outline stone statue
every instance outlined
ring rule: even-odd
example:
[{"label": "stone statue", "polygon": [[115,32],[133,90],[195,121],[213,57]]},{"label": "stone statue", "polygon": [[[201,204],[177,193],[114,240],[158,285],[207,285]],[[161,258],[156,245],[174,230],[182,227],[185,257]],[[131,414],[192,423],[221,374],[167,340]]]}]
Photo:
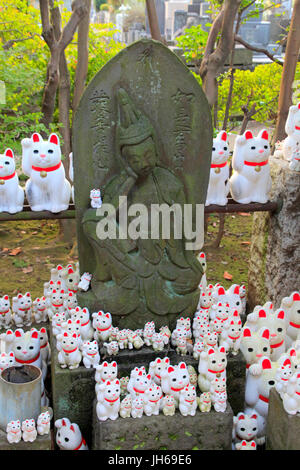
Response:
[{"label": "stone statue", "polygon": [[[175,164],[176,155],[168,155],[171,165],[166,164],[166,156],[162,142],[163,130],[158,131],[151,113],[146,113],[140,102],[140,94],[123,79],[114,85],[112,108],[115,118],[107,141],[111,144],[114,154],[110,157],[117,161],[118,170],[113,169],[107,172],[102,182],[93,180],[101,189],[103,196],[103,205],[110,204],[115,208],[117,217],[109,222],[115,225],[116,238],[100,239],[97,230],[97,224],[108,214],[100,213],[85,204],[80,209],[80,224],[81,236],[90,246],[89,256],[91,261],[88,269],[86,263],[80,261],[80,268],[93,273],[92,290],[79,295],[79,304],[97,310],[109,311],[113,318],[113,324],[132,328],[143,327],[146,321],[154,320],[157,327],[166,324],[173,325],[178,315],[192,315],[196,308],[199,297],[199,285],[202,274],[202,267],[192,250],[187,250],[183,227],[181,227],[183,236],[177,239],[175,233],[177,220],[171,216],[170,237],[164,238],[160,226],[157,236],[153,239],[150,215],[146,227],[141,225],[143,236],[136,239],[122,235],[121,218],[122,204],[125,199],[128,208],[135,204],[142,204],[151,213],[152,204],[172,206],[176,204],[184,211],[184,205],[191,202],[190,193],[186,189],[187,183],[182,176],[185,170]],[[204,164],[205,169],[199,191],[202,195],[202,204],[207,187],[210,163],[209,146],[211,142],[211,128],[209,116],[207,132],[209,136],[203,144],[204,150],[208,156]],[[174,106],[186,116],[191,104],[191,95],[177,90]],[[174,153],[180,148],[184,160],[184,146],[187,135],[181,131],[173,136],[179,143],[173,147]],[[185,120],[185,132],[193,133],[191,123]],[[136,217],[128,213],[126,229]],[[148,40],[138,42],[148,46],[160,44]],[[78,200],[76,189],[76,150],[75,153],[75,189],[76,205]],[[186,178],[194,169],[190,168],[185,173]],[[180,125],[182,121],[178,119],[174,129]],[[81,254],[84,260],[85,246]]]}]

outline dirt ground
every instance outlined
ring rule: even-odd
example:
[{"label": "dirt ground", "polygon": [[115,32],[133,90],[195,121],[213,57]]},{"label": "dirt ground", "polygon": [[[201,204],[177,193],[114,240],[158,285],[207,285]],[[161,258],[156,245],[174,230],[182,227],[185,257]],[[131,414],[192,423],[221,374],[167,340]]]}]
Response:
[{"label": "dirt ground", "polygon": [[[43,283],[48,281],[50,277],[50,269],[60,264],[65,265],[78,261],[75,241],[75,237],[67,243],[61,238],[59,223],[55,221],[30,221],[28,222],[6,222],[1,224],[0,231],[0,296],[7,294],[11,297],[19,292],[23,293],[30,291],[33,299],[43,294]],[[247,285],[247,276],[252,219],[252,215],[227,215],[225,221],[225,231],[219,248],[210,247],[218,231],[219,218],[216,214],[209,216],[208,231],[203,249],[206,253],[208,266],[207,273],[208,281],[214,283],[219,282],[227,288],[233,283]],[[227,280],[223,277],[226,272],[225,277],[232,276],[232,280]]]}]

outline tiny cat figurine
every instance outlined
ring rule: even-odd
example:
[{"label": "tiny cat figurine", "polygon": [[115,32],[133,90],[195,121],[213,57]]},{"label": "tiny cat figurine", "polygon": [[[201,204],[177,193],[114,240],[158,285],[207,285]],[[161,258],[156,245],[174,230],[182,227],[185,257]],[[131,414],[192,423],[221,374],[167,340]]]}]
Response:
[{"label": "tiny cat figurine", "polygon": [[168,326],[163,326],[159,328],[159,332],[162,334],[164,343],[166,345],[168,345],[171,335],[171,332]]},{"label": "tiny cat figurine", "polygon": [[125,396],[125,398],[121,401],[120,405],[120,409],[119,413],[122,418],[127,418],[131,416],[132,404],[132,399],[130,394],[129,394]]},{"label": "tiny cat figurine", "polygon": [[144,400],[144,413],[148,416],[154,415],[158,415],[159,414],[160,406],[160,401],[162,397],[162,391],[161,387],[155,384],[152,384],[146,391],[145,390],[143,402]]},{"label": "tiny cat figurine", "polygon": [[135,368],[131,373],[127,388],[128,391],[131,395],[133,399],[137,396],[141,395],[143,398],[145,392],[149,387],[151,383],[151,375],[149,374],[146,375],[144,368]]},{"label": "tiny cat figurine", "polygon": [[215,411],[220,412],[226,412],[227,402],[226,383],[226,379],[224,378],[225,377],[221,378],[216,377],[211,383],[210,388],[211,400],[214,407]]},{"label": "tiny cat figurine", "polygon": [[95,331],[94,335],[94,339],[97,341],[105,342],[108,340],[112,326],[112,318],[110,313],[109,312],[105,313],[106,312],[99,310],[101,311],[95,312],[92,314],[93,322],[92,320],[92,325]]},{"label": "tiny cat figurine", "polygon": [[92,274],[86,272],[81,276],[80,281],[78,285],[78,289],[83,290],[81,291],[86,291],[89,289],[91,280],[92,278]]},{"label": "tiny cat figurine", "polygon": [[257,415],[254,413],[248,415],[240,411],[233,419],[232,443],[232,447],[233,451],[238,442],[244,441],[251,442],[255,441],[258,431],[258,426]]},{"label": "tiny cat figurine", "polygon": [[66,332],[71,335],[76,334],[78,341],[79,348],[81,348],[82,342],[82,340],[80,334],[81,326],[79,318],[78,320],[68,319],[68,320],[62,323],[61,326],[61,330],[59,334],[57,334],[56,339],[56,347],[57,351],[61,351],[62,347],[62,342],[64,335],[65,331]]},{"label": "tiny cat figurine", "polygon": [[180,392],[179,397],[179,409],[180,413],[184,416],[195,416],[197,407],[196,390],[195,386],[189,384]]},{"label": "tiny cat figurine", "polygon": [[36,439],[37,435],[37,432],[35,423],[34,419],[27,419],[22,422],[22,428],[21,426],[22,432],[22,437],[25,442],[32,442]]},{"label": "tiny cat figurine", "polygon": [[227,133],[221,130],[213,140],[213,144],[212,153],[210,175],[206,201],[205,205],[207,206],[213,204],[222,206],[226,205],[228,201],[227,197],[229,190],[229,185],[228,181],[229,177],[229,171],[228,160],[230,152],[229,151],[229,145],[227,141]]},{"label": "tiny cat figurine", "polygon": [[13,352],[12,351],[8,353],[6,353],[4,352],[0,354],[0,372],[9,367],[11,367],[15,365],[15,357]]},{"label": "tiny cat figurine", "polygon": [[170,360],[168,357],[162,358],[157,357],[154,361],[150,362],[149,367],[149,374],[151,375],[151,379],[158,385],[161,385],[161,374],[163,370],[167,368],[170,364]]},{"label": "tiny cat figurine", "polygon": [[163,408],[162,410],[164,415],[167,416],[172,416],[175,414],[176,408],[176,401],[173,395],[165,395],[163,398]]},{"label": "tiny cat figurine", "polygon": [[250,441],[242,440],[244,441],[239,442],[235,444],[235,450],[256,450],[257,446],[255,441],[254,440]]},{"label": "tiny cat figurine", "polygon": [[123,376],[125,377],[121,377],[120,380],[121,395],[126,395],[127,393],[127,388],[129,380],[129,376]]},{"label": "tiny cat figurine", "polygon": [[234,171],[229,181],[231,194],[234,200],[239,203],[247,204],[251,202],[265,203],[268,201],[272,183],[268,158],[270,154],[270,147],[268,141],[268,132],[264,129],[259,132],[258,137],[254,137],[251,131],[247,130],[243,135],[236,138],[232,161],[232,165]]},{"label": "tiny cat figurine", "polygon": [[283,402],[283,406],[285,410],[288,414],[294,415],[300,412],[300,374],[296,372],[290,378],[287,385],[286,390],[283,394],[282,397]]},{"label": "tiny cat figurine", "polygon": [[10,327],[12,320],[12,312],[11,312],[9,296],[7,295],[2,296],[4,297],[0,297],[0,328],[4,328],[7,329]]},{"label": "tiny cat figurine", "polygon": [[201,412],[210,412],[211,408],[211,399],[210,392],[203,392],[200,396],[198,400],[198,405]]},{"label": "tiny cat figurine", "polygon": [[300,292],[296,291],[289,296],[283,298],[281,302],[280,309],[283,309],[285,313],[286,329],[286,335],[285,340],[286,348],[290,348],[293,342],[297,340],[300,329],[300,320],[299,316],[300,306]]},{"label": "tiny cat figurine", "polygon": [[71,195],[71,186],[65,177],[65,171],[61,159],[61,153],[58,135],[53,133],[50,135],[48,141],[44,141],[39,133],[34,133],[30,139],[23,139],[21,143],[23,151],[22,158],[22,167],[24,174],[30,177],[26,183],[25,190],[26,196],[30,206],[33,211],[40,211],[47,210],[53,213],[57,213],[68,209]]},{"label": "tiny cat figurine", "polygon": [[97,341],[93,340],[95,341],[84,341],[82,345],[83,365],[87,368],[95,368],[95,366],[99,364],[100,360],[100,357],[98,345]]},{"label": "tiny cat figurine", "polygon": [[91,207],[96,209],[101,207],[102,206],[102,202],[101,193],[100,189],[92,189],[90,192]]},{"label": "tiny cat figurine", "polygon": [[155,332],[152,337],[152,346],[155,352],[156,351],[162,351],[164,348],[165,342],[164,344],[164,339],[161,333]]},{"label": "tiny cat figurine", "polygon": [[84,308],[76,307],[74,311],[72,311],[72,319],[77,320],[79,319],[80,321],[81,326],[80,330],[80,334],[83,341],[90,341],[93,339],[94,335],[94,331],[90,317],[89,311],[85,306]]},{"label": "tiny cat figurine", "polygon": [[46,328],[42,327],[39,331],[40,346],[40,350],[42,358],[42,360],[46,363],[44,364],[48,364],[50,363],[51,355],[51,350],[50,345],[48,340],[48,336]]},{"label": "tiny cat figurine", "polygon": [[103,346],[106,350],[106,354],[110,356],[115,355],[117,355],[119,351],[119,345],[117,341],[111,341],[107,343],[105,342],[104,341]]},{"label": "tiny cat figurine", "polygon": [[83,437],[79,427],[76,423],[71,423],[68,418],[63,418],[55,421],[55,426],[58,430],[56,434],[56,442],[61,450],[88,450],[88,447]]},{"label": "tiny cat figurine", "polygon": [[[144,342],[142,338],[138,335],[136,331],[128,330],[127,334],[128,344],[129,349],[140,349],[144,344]],[[164,337],[165,336],[161,335],[163,340],[164,342]]]},{"label": "tiny cat figurine", "polygon": [[124,330],[119,330],[118,334],[117,335],[117,340],[119,348],[120,349],[126,349],[128,346],[128,330],[126,329],[122,329]]},{"label": "tiny cat figurine", "polygon": [[279,366],[276,372],[275,379],[275,387],[282,399],[285,392],[286,392],[290,377],[292,376],[292,370],[291,361],[288,357],[282,361],[281,362],[281,357],[278,362]]},{"label": "tiny cat figurine", "polygon": [[240,286],[235,285],[234,289],[229,288],[225,291],[223,286],[218,285],[213,294],[212,295],[214,303],[218,304],[220,303],[226,306],[226,308],[229,308],[229,317],[231,312],[237,310],[238,314],[241,315],[243,308],[243,304],[240,295]]},{"label": "tiny cat figurine", "polygon": [[298,149],[300,149],[300,102],[299,104],[290,106],[288,115],[287,120],[285,126],[285,131],[287,135],[286,139],[283,141],[282,150],[284,158],[289,161],[292,160],[293,153]]},{"label": "tiny cat figurine", "polygon": [[14,313],[13,318],[14,322],[17,327],[28,326],[31,324],[32,318],[32,302],[30,293],[26,292],[24,295],[20,293],[15,297],[13,297],[12,308]]},{"label": "tiny cat figurine", "polygon": [[57,336],[58,335],[61,333],[62,325],[65,321],[66,323],[66,313],[64,312],[60,312],[62,313],[55,313],[52,318],[52,331],[53,335]]},{"label": "tiny cat figurine", "polygon": [[22,437],[21,426],[20,420],[14,420],[16,421],[11,421],[7,424],[6,431],[7,435],[7,439],[9,443],[19,443]]},{"label": "tiny cat figurine", "polygon": [[19,212],[23,210],[24,198],[24,191],[19,185],[19,181],[16,169],[13,151],[9,148],[5,150],[4,155],[0,154],[0,212],[7,212],[13,214]]},{"label": "tiny cat figurine", "polygon": [[98,365],[95,367],[96,371],[95,373],[96,389],[96,393],[98,389],[96,384],[100,384],[108,380],[113,380],[117,378],[118,369],[116,361],[109,363],[106,361],[102,362],[104,363]]},{"label": "tiny cat figurine", "polygon": [[50,430],[50,424],[51,418],[50,420],[50,415],[49,411],[44,411],[46,412],[42,412],[38,417],[37,422],[37,431],[39,435],[44,435],[49,434]]},{"label": "tiny cat figurine", "polygon": [[64,299],[64,307],[66,311],[67,313],[68,311],[68,315],[72,315],[72,311],[75,310],[78,305],[76,293],[71,292],[69,291],[66,295]]},{"label": "tiny cat figurine", "polygon": [[119,414],[120,404],[120,383],[119,379],[116,379],[112,381],[107,381],[99,385],[99,388],[97,394],[97,403],[96,410],[97,416],[100,421],[105,421],[108,419],[114,420],[118,418]]},{"label": "tiny cat figurine", "polygon": [[58,290],[54,289],[53,290],[50,296],[50,305],[48,309],[47,308],[47,313],[50,321],[52,321],[52,317],[57,313],[64,313],[65,311],[64,303],[65,297],[65,290],[63,289]]},{"label": "tiny cat figurine", "polygon": [[37,298],[33,301],[33,311],[34,321],[37,323],[45,322],[48,320],[48,316],[46,306],[46,298],[47,297],[44,296]]},{"label": "tiny cat figurine", "polygon": [[135,396],[137,397],[133,398],[132,402],[131,417],[134,418],[141,418],[143,415],[144,406],[143,403],[143,398],[140,396]]},{"label": "tiny cat figurine", "polygon": [[236,318],[234,313],[232,319],[225,323],[224,329],[221,334],[220,345],[224,347],[227,353],[231,351],[232,355],[237,355],[240,347],[241,337],[242,323],[239,316],[236,310]]},{"label": "tiny cat figurine", "polygon": [[201,352],[204,351],[204,343],[201,339],[197,339],[194,344],[193,349],[193,355],[194,359],[199,360]]},{"label": "tiny cat figurine", "polygon": [[66,291],[70,293],[76,294],[78,290],[78,285],[80,280],[80,276],[79,269],[77,268],[73,269],[75,268],[71,265],[67,265],[67,273],[65,277],[65,281]]}]

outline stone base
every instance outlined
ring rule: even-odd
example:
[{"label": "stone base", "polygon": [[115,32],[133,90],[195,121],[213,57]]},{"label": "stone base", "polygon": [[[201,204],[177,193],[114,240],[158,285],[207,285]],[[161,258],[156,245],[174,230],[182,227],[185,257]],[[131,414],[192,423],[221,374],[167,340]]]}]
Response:
[{"label": "stone base", "polygon": [[10,444],[7,440],[6,433],[0,429],[0,451],[5,450],[23,450],[21,451],[28,450],[53,450],[53,445],[51,435],[51,433],[43,436],[38,436],[34,442],[26,442],[22,440],[18,443]]},{"label": "stone base", "polygon": [[266,442],[266,450],[300,450],[300,414],[294,415],[288,414],[284,409],[282,401],[277,391],[273,388],[270,393],[268,417],[267,421]]},{"label": "stone base", "polygon": [[[87,369],[82,365],[76,369],[63,369],[59,366],[57,357],[58,355],[55,345],[55,339],[50,332],[50,341],[52,353],[51,364],[52,390],[52,403],[54,415],[54,420],[64,417],[68,417],[73,422],[77,423],[80,427],[83,435],[89,444],[91,441],[91,426],[93,410],[93,402],[95,398],[95,390],[94,369]],[[134,350],[130,351],[127,349],[119,352],[117,356],[106,357],[101,353],[101,363],[105,358],[109,361],[117,360],[119,376],[123,376],[130,375],[130,371],[136,366],[140,367],[143,365],[148,369],[149,363],[157,357],[169,356],[171,364],[177,364],[181,361],[185,361],[187,365],[192,365],[198,373],[198,362],[192,356],[180,356],[176,354],[175,350],[166,348],[161,352],[155,352],[151,347],[144,347],[139,350]],[[244,408],[245,376],[246,364],[241,353],[235,356],[229,356],[227,368],[227,391],[230,403],[235,415]]]},{"label": "stone base", "polygon": [[232,435],[233,413],[231,407],[228,405],[225,413],[212,411],[208,413],[202,413],[197,409],[196,416],[182,416],[178,410],[174,416],[165,416],[162,412],[157,416],[148,416],[144,415],[140,418],[119,418],[115,421],[109,420],[102,422],[98,420],[96,412],[96,399],[94,403],[92,450],[139,450],[231,450],[231,445]]}]

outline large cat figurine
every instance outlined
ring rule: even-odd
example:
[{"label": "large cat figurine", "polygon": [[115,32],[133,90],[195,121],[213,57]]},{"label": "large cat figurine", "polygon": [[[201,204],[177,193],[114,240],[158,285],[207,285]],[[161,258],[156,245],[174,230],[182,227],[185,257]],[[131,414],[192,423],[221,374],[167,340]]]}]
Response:
[{"label": "large cat figurine", "polygon": [[229,185],[228,181],[229,177],[229,167],[227,163],[229,156],[229,145],[227,141],[227,134],[225,131],[221,131],[213,140],[212,156],[209,182],[206,201],[205,205],[207,206],[213,204],[222,206],[226,205],[228,201],[227,197],[229,190]]},{"label": "large cat figurine", "polygon": [[251,202],[265,203],[268,201],[272,183],[270,173],[268,158],[270,154],[270,147],[268,141],[268,134],[266,130],[261,130],[255,138],[251,131],[247,130],[243,135],[236,138],[232,162],[234,172],[229,181],[231,194],[234,200],[239,203],[247,204]]},{"label": "large cat figurine", "polygon": [[22,166],[23,172],[30,178],[26,183],[25,191],[27,199],[32,210],[37,211],[47,210],[53,213],[57,213],[66,210],[69,205],[71,194],[71,184],[66,180],[64,167],[61,160],[61,153],[58,136],[55,133],[50,135],[48,141],[44,141],[38,133],[34,133],[30,139],[28,138],[21,140],[23,152],[22,157]]},{"label": "large cat figurine", "polygon": [[285,126],[285,131],[287,135],[286,139],[283,142],[283,147],[282,149],[284,158],[288,161],[292,159],[293,153],[300,149],[300,102],[299,104],[290,106],[287,120]]},{"label": "large cat figurine", "polygon": [[16,169],[13,151],[10,148],[6,149],[4,155],[0,154],[0,212],[8,212],[12,214],[22,211],[24,202],[24,191],[19,185],[19,181]]}]

